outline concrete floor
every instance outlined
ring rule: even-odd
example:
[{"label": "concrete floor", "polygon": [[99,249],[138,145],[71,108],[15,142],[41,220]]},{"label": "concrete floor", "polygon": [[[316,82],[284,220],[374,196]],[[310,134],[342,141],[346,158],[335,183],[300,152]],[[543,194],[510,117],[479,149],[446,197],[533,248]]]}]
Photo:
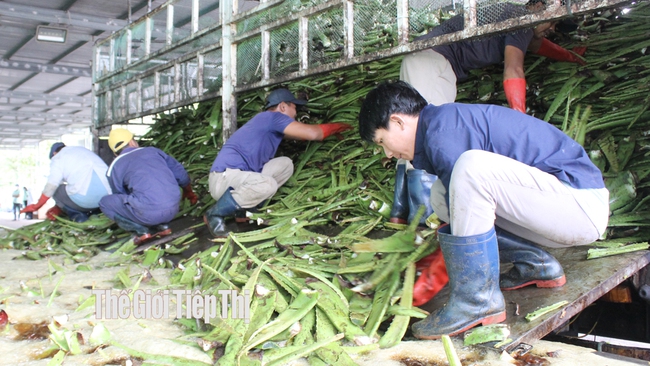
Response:
[{"label": "concrete floor", "polygon": [[35,219],[29,220],[24,218],[24,214],[20,215],[20,219],[14,221],[14,216],[12,212],[0,211],[0,227],[13,230],[24,226],[40,222],[43,220]]}]

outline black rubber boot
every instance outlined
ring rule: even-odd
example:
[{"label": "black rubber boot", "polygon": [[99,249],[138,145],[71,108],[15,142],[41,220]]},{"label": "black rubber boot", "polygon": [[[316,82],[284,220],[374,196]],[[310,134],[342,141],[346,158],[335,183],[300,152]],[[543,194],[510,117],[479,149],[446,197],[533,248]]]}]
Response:
[{"label": "black rubber boot", "polygon": [[133,239],[135,245],[139,245],[151,239],[152,235],[149,229],[145,226],[137,223],[118,214],[115,214],[115,221],[119,227],[126,231],[133,232],[137,235]]},{"label": "black rubber boot", "polygon": [[421,205],[425,205],[425,214],[421,217],[419,225],[426,226],[426,219],[434,212],[430,202],[431,188],[433,184],[438,178],[436,175],[428,174],[426,171],[417,169],[412,169],[407,171],[408,193],[408,204],[409,208],[408,223],[411,223],[414,217]]},{"label": "black rubber boot", "polygon": [[241,209],[230,193],[228,189],[221,197],[214,206],[207,210],[203,218],[211,234],[216,237],[222,237],[228,234],[225,223],[225,217],[233,215],[236,211]]},{"label": "black rubber boot", "polygon": [[508,262],[513,263],[513,268],[501,275],[500,286],[502,290],[512,290],[531,285],[544,288],[562,287],[566,282],[566,278],[562,266],[553,256],[530,241],[515,235],[502,229],[498,228],[496,229],[500,257],[503,262]]},{"label": "black rubber boot", "polygon": [[505,300],[498,286],[499,270],[499,259],[496,235],[493,228],[483,234],[464,237],[450,235],[450,226],[446,225],[438,230],[438,237],[449,277],[450,297],[445,305],[412,326],[414,336],[421,339],[440,339],[444,334],[453,336],[480,324],[487,325],[501,322],[506,319]]},{"label": "black rubber boot", "polygon": [[71,208],[67,206],[63,206],[62,208],[61,206],[62,211],[67,215],[70,220],[76,222],[81,223],[86,221],[89,219],[89,215],[87,213],[76,210]]},{"label": "black rubber boot", "polygon": [[406,225],[409,214],[408,189],[406,175],[406,164],[397,164],[396,169],[394,196],[393,202],[390,214],[390,222],[404,224]]}]

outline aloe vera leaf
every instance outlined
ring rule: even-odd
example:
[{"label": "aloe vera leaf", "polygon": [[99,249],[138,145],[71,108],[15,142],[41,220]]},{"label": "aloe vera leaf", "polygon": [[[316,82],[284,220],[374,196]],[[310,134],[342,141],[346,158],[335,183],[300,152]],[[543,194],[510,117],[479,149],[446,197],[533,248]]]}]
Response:
[{"label": "aloe vera leaf", "polygon": [[569,303],[565,300],[539,309],[526,315],[525,319],[530,322],[539,318],[542,316],[561,308]]}]

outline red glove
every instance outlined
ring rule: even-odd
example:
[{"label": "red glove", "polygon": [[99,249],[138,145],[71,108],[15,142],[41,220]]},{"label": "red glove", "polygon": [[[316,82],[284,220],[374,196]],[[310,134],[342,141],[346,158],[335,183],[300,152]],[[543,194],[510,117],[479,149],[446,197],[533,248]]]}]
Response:
[{"label": "red glove", "polygon": [[54,216],[59,216],[64,212],[57,206],[53,206],[53,207],[49,209],[46,213],[46,218],[52,221],[56,220],[56,217]]},{"label": "red glove", "polygon": [[[544,38],[539,49],[535,53],[542,56],[558,61],[564,61],[577,63],[581,65],[586,65],[586,62],[568,50]],[[585,53],[587,47],[575,47],[573,50],[575,53],[581,56]]]},{"label": "red glove", "polygon": [[183,187],[183,193],[182,198],[184,199],[188,199],[193,206],[197,203],[198,199],[197,195],[193,192],[191,185],[191,184],[186,185],[188,186]]},{"label": "red glove", "polygon": [[430,262],[429,266],[423,271],[414,286],[413,293],[413,306],[420,306],[425,304],[429,301],[448,283],[449,279],[446,269],[443,255],[439,247],[433,253],[417,262],[415,267],[419,267],[420,262]]},{"label": "red glove", "polygon": [[506,79],[503,81],[504,91],[510,107],[515,110],[525,113],[526,111],[526,80],[523,78],[513,78],[509,79]]},{"label": "red glove", "polygon": [[348,124],[344,123],[330,123],[326,124],[322,124],[318,125],[321,129],[323,133],[323,139],[324,139],[334,134],[340,133],[348,130],[352,129],[352,126]]},{"label": "red glove", "polygon": [[39,199],[37,203],[29,205],[28,205],[20,211],[20,213],[24,213],[37,211],[39,209],[47,202],[50,197],[46,196],[47,195],[42,194]]}]

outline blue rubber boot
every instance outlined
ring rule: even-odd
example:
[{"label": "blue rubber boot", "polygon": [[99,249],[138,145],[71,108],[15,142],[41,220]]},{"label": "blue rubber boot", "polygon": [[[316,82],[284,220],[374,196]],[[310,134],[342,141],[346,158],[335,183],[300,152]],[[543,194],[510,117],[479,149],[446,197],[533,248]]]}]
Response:
[{"label": "blue rubber boot", "polygon": [[67,215],[70,220],[76,222],[81,223],[86,221],[89,219],[89,215],[87,213],[73,209],[67,206],[63,206],[62,208],[61,206],[62,211]]},{"label": "blue rubber boot", "polygon": [[429,174],[424,170],[412,169],[407,171],[408,193],[408,206],[409,208],[408,223],[413,221],[414,217],[421,205],[425,205],[425,214],[421,217],[419,225],[426,226],[426,219],[434,212],[430,202],[431,188],[433,184],[438,178],[436,175]]},{"label": "blue rubber boot", "polygon": [[499,274],[499,257],[497,241],[495,230],[491,229],[483,234],[463,237],[450,235],[450,226],[446,225],[438,230],[438,237],[449,277],[450,297],[445,305],[412,326],[414,336],[421,339],[438,339],[445,335],[453,336],[480,324],[487,325],[501,322],[506,320],[505,301],[498,284]]},{"label": "blue rubber boot", "polygon": [[538,287],[547,288],[562,287],[566,282],[566,278],[562,267],[555,257],[537,246],[532,242],[497,227],[496,231],[499,249],[499,254],[502,261],[512,263],[513,267],[507,272],[500,276],[500,286],[502,290],[512,290],[535,284]]},{"label": "blue rubber boot", "polygon": [[233,215],[241,208],[233,198],[229,190],[227,190],[220,198],[214,206],[207,210],[203,217],[210,233],[215,237],[222,237],[228,234],[225,223],[225,217]]},{"label": "blue rubber boot", "polygon": [[389,221],[393,223],[406,224],[409,214],[408,189],[406,175],[406,164],[400,164],[398,163],[396,167],[396,173],[393,204],[391,209]]},{"label": "blue rubber boot", "polygon": [[139,245],[149,240],[153,237],[149,229],[145,226],[135,222],[122,216],[116,213],[114,219],[118,226],[124,230],[130,232],[134,232],[136,235],[133,240],[135,245]]}]

